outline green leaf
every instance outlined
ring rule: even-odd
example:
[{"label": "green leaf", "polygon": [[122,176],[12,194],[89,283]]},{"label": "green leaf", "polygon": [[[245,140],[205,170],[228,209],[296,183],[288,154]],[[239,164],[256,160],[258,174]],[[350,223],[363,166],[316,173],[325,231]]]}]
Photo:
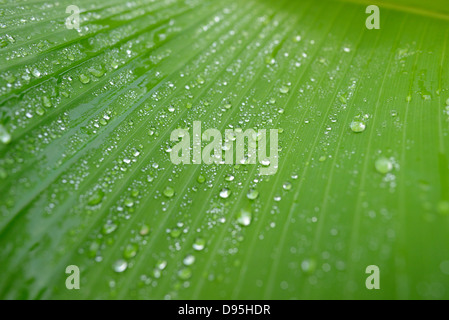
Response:
[{"label": "green leaf", "polygon": [[[448,57],[449,11],[445,1],[424,2],[416,0],[380,1],[380,29],[367,30],[365,8],[372,3],[363,1],[188,0],[78,1],[80,16],[79,30],[66,27],[68,0],[53,2],[0,0],[0,78],[0,299],[316,299],[449,299],[449,126],[449,61]],[[275,175],[260,175],[260,169],[269,164],[178,164],[171,162],[170,152],[176,143],[169,138],[175,129],[188,129],[191,137],[196,120],[206,129],[279,130],[279,162]],[[66,289],[67,265],[80,268],[80,290]],[[380,267],[380,290],[367,290],[367,266]]]}]

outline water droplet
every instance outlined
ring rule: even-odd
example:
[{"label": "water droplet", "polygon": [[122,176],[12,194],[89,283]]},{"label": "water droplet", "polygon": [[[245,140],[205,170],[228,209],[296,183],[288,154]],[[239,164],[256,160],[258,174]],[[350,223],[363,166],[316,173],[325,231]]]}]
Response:
[{"label": "water droplet", "polygon": [[142,227],[140,229],[139,234],[142,236],[148,235],[150,231],[150,227],[149,226],[145,224],[146,225],[142,225]]},{"label": "water droplet", "polygon": [[3,125],[0,125],[0,141],[4,144],[9,144],[11,141],[11,136],[10,134]]},{"label": "water droplet", "polygon": [[175,192],[173,188],[168,186],[164,189],[163,193],[164,195],[164,196],[168,198],[172,198],[174,196]]},{"label": "water droplet", "polygon": [[171,113],[173,113],[175,111],[175,107],[171,105],[171,106],[168,107],[168,111]]},{"label": "water droplet", "polygon": [[203,78],[199,77],[198,77],[196,81],[197,81],[198,84],[204,84],[205,82],[205,80]]},{"label": "water droplet", "polygon": [[446,105],[448,105],[449,107],[449,97],[446,101]]},{"label": "water droplet", "polygon": [[184,258],[183,263],[184,265],[188,266],[192,265],[195,261],[195,257],[192,255],[188,255]]},{"label": "water droplet", "polygon": [[43,96],[42,99],[42,103],[44,106],[44,107],[48,108],[52,107],[52,104],[50,100],[47,96]]},{"label": "water droplet", "polygon": [[230,174],[228,174],[225,178],[226,181],[230,182],[234,180],[234,176]]},{"label": "water droplet", "polygon": [[225,109],[231,109],[232,105],[228,103],[224,105]]},{"label": "water droplet", "polygon": [[188,280],[192,275],[191,269],[186,267],[178,271],[178,278],[182,280]]},{"label": "water droplet", "polygon": [[377,160],[376,159],[375,166],[376,170],[380,173],[385,174],[389,172],[393,169],[393,165],[392,161],[384,157],[382,157]]},{"label": "water droplet", "polygon": [[202,238],[197,238],[193,244],[193,249],[197,251],[201,251],[205,248],[206,242],[206,240]]},{"label": "water droplet", "polygon": [[84,84],[88,84],[90,81],[90,77],[84,74],[80,74],[79,77],[80,82]]},{"label": "water droplet", "polygon": [[292,186],[293,185],[289,182],[285,182],[283,185],[283,189],[287,191],[291,190]]},{"label": "water droplet", "polygon": [[364,121],[359,120],[355,120],[351,122],[350,127],[352,131],[356,133],[360,133],[366,130],[366,125]]},{"label": "water droplet", "polygon": [[41,108],[43,107],[38,107],[36,110],[36,114],[40,116],[43,116],[45,113],[45,109]]},{"label": "water droplet", "polygon": [[171,237],[176,239],[177,238],[182,234],[182,231],[179,229],[175,228],[170,231],[170,235]]},{"label": "water droplet", "polygon": [[326,160],[326,156],[322,156],[318,159],[319,161],[320,162],[324,162]]},{"label": "water droplet", "polygon": [[252,216],[251,211],[245,209],[241,209],[237,217],[237,221],[240,225],[245,226],[249,226],[251,222],[252,218]]},{"label": "water droplet", "polygon": [[106,223],[103,227],[102,229],[102,233],[105,235],[110,234],[115,231],[118,227],[117,224],[111,223]]},{"label": "water droplet", "polygon": [[125,198],[124,205],[129,208],[130,208],[134,206],[134,200],[133,200],[129,198],[127,198],[126,200]]},{"label": "water droplet", "polygon": [[231,194],[231,192],[228,188],[224,188],[220,191],[219,196],[224,199],[228,198]]},{"label": "water droplet", "polygon": [[138,248],[137,244],[130,244],[126,246],[124,250],[123,255],[125,259],[130,259],[136,256],[137,254]]},{"label": "water droplet", "polygon": [[285,94],[289,92],[289,88],[287,86],[283,86],[280,88],[280,92],[284,94]]},{"label": "water droplet", "polygon": [[103,72],[102,68],[98,68],[90,67],[88,70],[92,75],[98,78],[99,78],[104,75],[104,70]]},{"label": "water droplet", "polygon": [[249,189],[248,193],[247,194],[247,198],[251,200],[255,200],[259,196],[259,192],[257,190],[253,189]]},{"label": "water droplet", "polygon": [[201,184],[205,182],[206,179],[205,178],[203,175],[199,175],[197,179],[197,182]]},{"label": "water droplet", "polygon": [[33,72],[31,72],[34,77],[39,78],[41,76],[41,72],[37,69],[36,68],[31,71]]},{"label": "water droplet", "polygon": [[93,206],[98,205],[102,200],[104,196],[104,194],[103,190],[99,189],[97,189],[89,198],[88,202],[87,203],[88,205]]},{"label": "water droplet", "polygon": [[115,262],[114,262],[113,266],[113,270],[118,273],[124,272],[127,268],[128,267],[128,263],[123,259],[120,259]]},{"label": "water droplet", "polygon": [[397,117],[398,113],[396,110],[391,110],[390,115],[393,117]]},{"label": "water droplet", "polygon": [[305,259],[301,264],[301,268],[304,272],[308,274],[312,274],[315,270],[317,265],[315,260],[313,259]]},{"label": "water droplet", "polygon": [[156,264],[156,268],[159,270],[163,270],[165,269],[167,265],[167,261],[165,260],[158,260]]}]

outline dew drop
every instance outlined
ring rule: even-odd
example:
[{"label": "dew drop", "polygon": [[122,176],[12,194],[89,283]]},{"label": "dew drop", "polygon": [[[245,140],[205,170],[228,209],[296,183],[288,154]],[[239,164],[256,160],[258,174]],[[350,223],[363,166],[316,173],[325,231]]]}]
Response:
[{"label": "dew drop", "polygon": [[220,191],[219,196],[224,199],[228,198],[231,194],[231,192],[228,188],[224,188]]},{"label": "dew drop", "polygon": [[102,233],[105,235],[110,234],[115,231],[118,227],[116,224],[112,223],[107,223],[103,226],[102,231]]},{"label": "dew drop", "polygon": [[378,172],[384,174],[388,173],[389,172],[393,169],[393,165],[392,161],[384,157],[380,157],[382,158],[377,159],[375,163],[375,167]]},{"label": "dew drop", "polygon": [[41,107],[38,107],[36,110],[36,114],[40,116],[43,116],[45,114],[45,110]]},{"label": "dew drop", "polygon": [[172,198],[174,196],[175,192],[173,188],[168,186],[164,189],[163,193],[164,195],[164,196],[168,198]]},{"label": "dew drop", "polygon": [[175,239],[180,237],[180,236],[182,233],[183,232],[179,229],[175,228],[170,231],[170,236]]},{"label": "dew drop", "polygon": [[201,238],[197,238],[193,244],[193,246],[192,246],[194,250],[198,251],[202,251],[205,247],[206,243],[205,239]]},{"label": "dew drop", "polygon": [[165,269],[167,265],[167,261],[165,260],[158,260],[156,264],[156,268],[159,270],[163,270]]},{"label": "dew drop", "polygon": [[257,190],[253,189],[249,189],[248,193],[247,194],[247,198],[251,200],[254,200],[258,198],[259,194],[259,192]]},{"label": "dew drop", "polygon": [[42,75],[41,74],[40,70],[39,70],[35,68],[36,69],[31,70],[33,71],[31,72],[34,77],[38,78]]},{"label": "dew drop", "polygon": [[287,86],[283,86],[280,88],[280,92],[284,94],[285,94],[289,92],[289,88]]},{"label": "dew drop", "polygon": [[137,244],[130,244],[126,246],[124,250],[123,255],[125,259],[130,259],[136,256],[137,254],[138,248]]},{"label": "dew drop", "polygon": [[188,255],[184,258],[183,263],[184,265],[188,266],[192,265],[195,261],[195,257],[192,255]]},{"label": "dew drop", "polygon": [[90,67],[88,70],[92,75],[98,78],[102,77],[104,75],[104,71],[100,68],[98,68]]},{"label": "dew drop", "polygon": [[292,186],[293,185],[289,182],[285,182],[283,185],[283,189],[287,191],[291,190]]},{"label": "dew drop", "polygon": [[251,222],[252,218],[252,216],[251,211],[245,209],[241,209],[237,217],[237,221],[240,225],[245,226],[249,226]]},{"label": "dew drop", "polygon": [[301,262],[301,268],[303,271],[304,272],[308,274],[312,274],[315,271],[316,267],[316,261],[313,259],[307,259]]},{"label": "dew drop", "polygon": [[146,225],[142,225],[142,227],[140,229],[139,234],[142,236],[148,235],[150,231],[150,227],[149,226],[145,224]]},{"label": "dew drop", "polygon": [[97,189],[89,198],[88,202],[87,203],[88,205],[93,206],[98,205],[102,200],[104,196],[104,194],[103,190],[99,189]]},{"label": "dew drop", "polygon": [[11,141],[11,136],[10,134],[3,125],[0,125],[0,141],[4,144],[9,144]]},{"label": "dew drop", "polygon": [[44,107],[48,108],[52,107],[52,104],[50,100],[47,96],[43,96],[42,99],[42,103],[44,106]]},{"label": "dew drop", "polygon": [[205,178],[203,175],[199,175],[197,179],[197,182],[201,184],[205,182],[206,179]]},{"label": "dew drop", "polygon": [[192,276],[192,272],[191,269],[186,267],[180,270],[179,270],[177,274],[179,279],[183,280],[187,280]]},{"label": "dew drop", "polygon": [[366,125],[364,121],[359,120],[355,120],[351,122],[350,127],[352,131],[356,133],[360,133],[366,130]]},{"label": "dew drop", "polygon": [[128,198],[126,200],[125,198],[124,205],[129,208],[130,208],[134,206],[134,201],[132,199]]},{"label": "dew drop", "polygon": [[88,84],[90,82],[90,78],[86,75],[84,74],[80,74],[79,77],[80,82],[84,84]]},{"label": "dew drop", "polygon": [[123,272],[127,269],[128,265],[128,264],[124,259],[120,259],[115,262],[114,262],[113,266],[113,270],[118,273],[122,273]]}]

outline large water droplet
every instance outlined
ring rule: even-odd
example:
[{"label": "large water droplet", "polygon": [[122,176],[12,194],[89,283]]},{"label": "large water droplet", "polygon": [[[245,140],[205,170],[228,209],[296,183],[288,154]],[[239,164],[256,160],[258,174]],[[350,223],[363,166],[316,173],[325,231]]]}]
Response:
[{"label": "large water droplet", "polygon": [[186,267],[178,271],[178,278],[182,280],[188,280],[192,275],[191,269]]},{"label": "large water droplet", "polygon": [[138,248],[137,244],[130,244],[126,246],[124,250],[123,255],[125,259],[130,259],[136,256]]},{"label": "large water droplet", "polygon": [[293,185],[289,182],[285,182],[283,185],[283,189],[287,191],[291,190],[292,186]]},{"label": "large water droplet", "polygon": [[105,235],[110,234],[116,230],[118,226],[116,224],[109,222],[104,225],[102,229],[102,233]]},{"label": "large water droplet", "polygon": [[184,258],[183,263],[184,265],[188,266],[192,265],[195,261],[195,257],[192,255],[188,255]]},{"label": "large water droplet", "polygon": [[316,261],[313,259],[305,259],[301,264],[301,268],[305,273],[310,274],[311,274],[315,271],[316,267]]},{"label": "large water droplet", "polygon": [[11,141],[11,136],[10,134],[3,125],[0,125],[0,141],[4,144],[9,144]]},{"label": "large water droplet", "polygon": [[100,204],[104,196],[104,194],[103,190],[99,189],[98,189],[90,196],[87,204],[91,206],[94,206]]},{"label": "large water droplet", "polygon": [[140,229],[139,234],[142,236],[148,235],[150,231],[150,227],[149,226],[145,224],[146,225],[143,225]]},{"label": "large water droplet", "polygon": [[376,170],[380,173],[385,174],[389,172],[393,169],[393,165],[392,161],[384,157],[382,157],[377,160],[376,159],[375,166]]},{"label": "large water droplet", "polygon": [[365,131],[366,127],[366,125],[364,121],[360,120],[355,120],[351,122],[350,127],[353,132],[358,133]]},{"label": "large water droplet", "polygon": [[247,198],[251,200],[255,200],[259,196],[259,192],[258,191],[254,189],[250,189],[247,194]]},{"label": "large water droplet", "polygon": [[228,188],[224,188],[220,191],[219,196],[224,199],[225,199],[229,197],[231,193],[231,192]]},{"label": "large water droplet", "polygon": [[206,240],[202,238],[197,238],[193,244],[193,249],[197,251],[201,251],[205,248],[206,242]]},{"label": "large water droplet", "polygon": [[287,86],[283,86],[280,88],[280,92],[284,94],[285,94],[289,92],[289,88]]},{"label": "large water droplet", "polygon": [[113,270],[118,273],[124,272],[127,268],[128,267],[128,263],[123,259],[120,259],[115,262],[114,262],[113,266]]},{"label": "large water droplet", "polygon": [[172,198],[174,196],[175,192],[173,188],[167,186],[164,190],[163,192],[164,196],[168,198]]},{"label": "large water droplet", "polygon": [[241,209],[237,217],[237,221],[240,225],[245,226],[249,226],[251,222],[252,218],[252,214],[251,211],[245,209]]},{"label": "large water droplet", "polygon": [[79,77],[80,82],[84,84],[88,84],[90,81],[90,77],[84,74],[80,74]]}]

